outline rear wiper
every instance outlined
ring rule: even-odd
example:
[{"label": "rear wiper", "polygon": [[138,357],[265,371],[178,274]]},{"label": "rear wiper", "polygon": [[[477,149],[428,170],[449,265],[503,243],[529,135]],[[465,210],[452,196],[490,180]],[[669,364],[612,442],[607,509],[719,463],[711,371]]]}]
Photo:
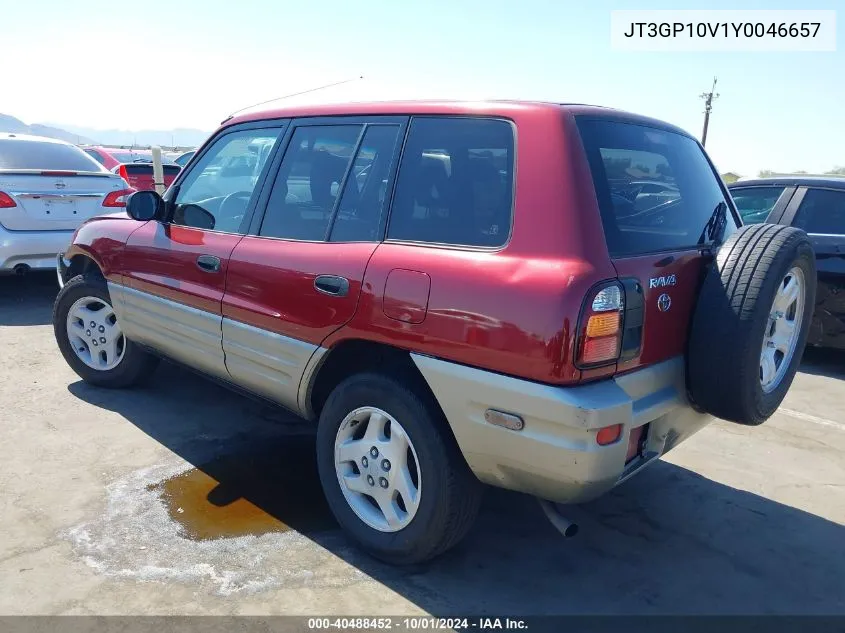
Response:
[{"label": "rear wiper", "polygon": [[727,214],[728,208],[726,203],[723,201],[717,204],[703,229],[699,238],[697,244],[701,245],[705,242],[705,238],[712,243],[718,244],[722,241],[727,223]]}]

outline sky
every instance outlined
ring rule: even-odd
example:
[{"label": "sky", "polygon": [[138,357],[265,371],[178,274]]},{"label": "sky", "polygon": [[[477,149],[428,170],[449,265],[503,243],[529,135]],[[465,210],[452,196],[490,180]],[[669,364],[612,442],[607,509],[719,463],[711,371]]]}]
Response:
[{"label": "sky", "polygon": [[706,148],[720,170],[753,176],[760,170],[823,172],[845,163],[845,11],[838,16],[836,53],[621,52],[610,49],[610,11],[616,9],[837,9],[842,0],[816,0],[811,7],[779,0],[630,1],[496,0],[227,0],[147,0],[127,3],[110,0],[40,0],[28,2],[0,0],[4,27],[0,47],[0,111],[31,123],[126,129],[214,128],[228,115],[251,104],[346,79],[364,76],[341,86],[282,101],[280,105],[298,102],[424,98],[506,98],[591,103],[624,109],[669,121],[700,137],[704,103],[699,97],[719,77]]}]

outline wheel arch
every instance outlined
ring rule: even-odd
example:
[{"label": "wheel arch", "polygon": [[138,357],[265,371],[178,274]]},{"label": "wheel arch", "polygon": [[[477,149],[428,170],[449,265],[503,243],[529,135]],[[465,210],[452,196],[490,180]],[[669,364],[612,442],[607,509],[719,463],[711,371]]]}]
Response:
[{"label": "wheel arch", "polygon": [[313,360],[312,369],[304,376],[299,395],[300,407],[307,418],[314,420],[318,419],[323,406],[332,390],[347,377],[356,373],[369,372],[384,374],[405,381],[420,393],[426,396],[441,414],[451,433],[451,428],[435,396],[423,375],[412,359],[408,350],[364,339],[346,339],[337,343]]}]

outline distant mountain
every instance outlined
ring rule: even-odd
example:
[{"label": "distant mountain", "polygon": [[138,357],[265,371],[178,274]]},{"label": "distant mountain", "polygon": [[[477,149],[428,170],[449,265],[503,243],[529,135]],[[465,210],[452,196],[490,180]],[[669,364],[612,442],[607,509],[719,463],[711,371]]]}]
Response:
[{"label": "distant mountain", "polygon": [[27,125],[22,121],[12,116],[0,113],[0,132],[7,132],[25,134],[29,134],[53,138],[77,144],[89,144],[94,142],[86,136],[73,133],[61,128],[39,124]]},{"label": "distant mountain", "polygon": [[104,130],[92,128],[62,124],[62,126],[70,132],[85,137],[95,139],[97,143],[105,145],[137,145],[141,146],[158,145],[165,147],[196,147],[201,145],[212,132],[188,128],[178,128],[167,130],[130,130],[108,129]]},{"label": "distant mountain", "polygon": [[198,147],[207,139],[211,132],[188,128],[177,128],[170,130],[126,130],[110,129],[106,130],[62,124],[60,128],[56,125],[33,124],[29,125],[10,115],[0,114],[0,132],[9,132],[44,136],[59,139],[76,144],[124,145],[137,145],[142,146],[159,145],[163,147]]}]

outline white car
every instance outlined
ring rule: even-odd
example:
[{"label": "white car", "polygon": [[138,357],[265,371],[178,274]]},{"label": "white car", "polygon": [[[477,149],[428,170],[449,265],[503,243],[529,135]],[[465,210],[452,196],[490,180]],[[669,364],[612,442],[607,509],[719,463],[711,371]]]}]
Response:
[{"label": "white car", "polygon": [[24,274],[31,270],[55,269],[57,254],[63,252],[70,243],[74,230],[85,220],[93,216],[118,211],[126,205],[126,198],[132,191],[123,178],[110,172],[79,148],[63,141],[35,136],[6,133],[0,133],[0,274]]}]

